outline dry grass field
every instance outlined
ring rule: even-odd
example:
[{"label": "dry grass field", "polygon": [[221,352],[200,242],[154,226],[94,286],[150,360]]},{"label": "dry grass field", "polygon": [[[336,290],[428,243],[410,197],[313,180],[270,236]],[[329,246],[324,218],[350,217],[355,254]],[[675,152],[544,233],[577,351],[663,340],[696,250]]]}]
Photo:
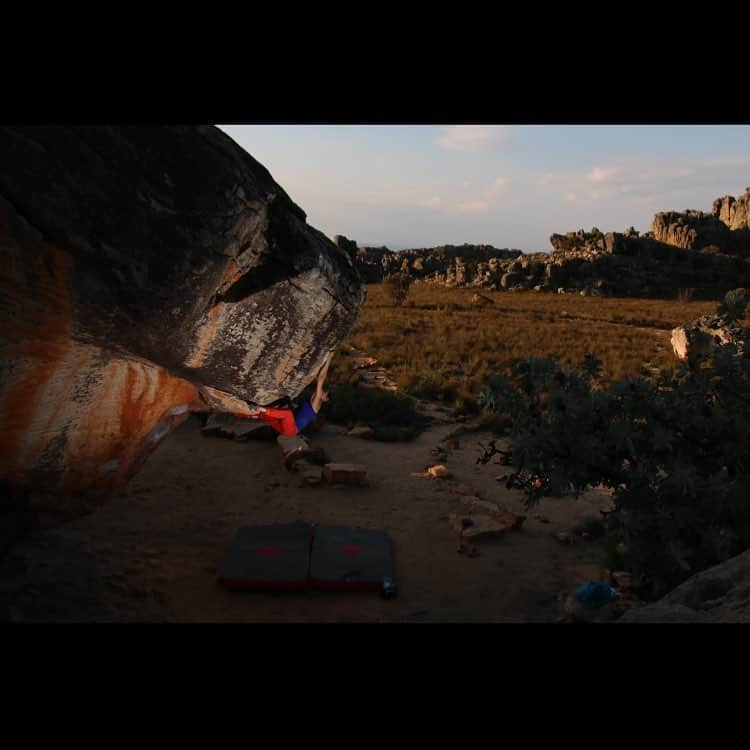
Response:
[{"label": "dry grass field", "polygon": [[[404,306],[393,306],[383,285],[370,285],[360,318],[344,344],[349,344],[375,358],[389,371],[403,391],[419,397],[440,399],[462,411],[473,411],[475,399],[489,375],[507,374],[515,361],[528,356],[554,356],[565,366],[578,365],[586,352],[594,352],[603,362],[603,384],[629,375],[648,374],[644,368],[670,367],[676,363],[670,343],[671,328],[717,309],[718,302],[589,297],[530,292],[496,292],[460,288],[452,289],[417,283],[411,289]],[[349,380],[353,375],[345,370],[345,358],[337,358],[332,369],[332,382]],[[476,290],[492,302],[481,307],[471,302]]]}]

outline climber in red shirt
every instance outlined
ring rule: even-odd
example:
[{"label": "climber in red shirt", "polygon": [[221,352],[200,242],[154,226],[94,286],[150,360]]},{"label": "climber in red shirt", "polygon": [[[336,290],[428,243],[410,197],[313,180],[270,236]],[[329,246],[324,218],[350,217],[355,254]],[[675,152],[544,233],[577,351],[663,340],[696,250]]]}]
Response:
[{"label": "climber in red shirt", "polygon": [[268,424],[281,434],[287,436],[293,436],[298,434],[314,421],[323,404],[330,399],[324,389],[324,385],[332,357],[332,352],[329,352],[323,365],[317,376],[316,390],[311,399],[305,401],[297,410],[258,406],[254,405],[251,408],[253,413],[247,414],[234,413],[237,418],[259,418]]}]

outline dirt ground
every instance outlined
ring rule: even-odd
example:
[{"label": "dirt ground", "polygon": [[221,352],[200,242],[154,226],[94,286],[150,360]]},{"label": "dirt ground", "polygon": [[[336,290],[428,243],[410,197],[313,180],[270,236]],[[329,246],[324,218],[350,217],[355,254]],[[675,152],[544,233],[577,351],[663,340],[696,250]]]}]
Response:
[{"label": "dirt ground", "polygon": [[[494,478],[513,470],[507,466],[475,464],[481,450],[476,443],[492,437],[481,432],[460,436],[458,449],[448,451],[447,465],[456,478],[443,480],[409,476],[436,462],[430,451],[457,425],[438,421],[412,443],[381,443],[346,436],[341,428],[328,425],[311,437],[314,446],[322,446],[333,461],[366,464],[369,484],[363,488],[301,487],[298,476],[284,469],[275,442],[239,442],[201,435],[199,419],[192,417],[167,438],[122,494],[92,514],[55,528],[36,531],[17,544],[0,564],[0,620],[19,622],[552,622],[561,617],[563,598],[584,581],[601,578],[601,550],[595,541],[566,546],[554,539],[554,532],[571,526],[609,504],[606,492],[593,491],[580,498],[545,499],[528,517],[522,529],[479,543],[480,555],[474,559],[458,553],[447,519],[449,512],[466,512],[455,489],[460,482],[474,488],[483,499],[499,501],[512,510],[523,512],[519,490],[508,490]],[[242,525],[284,523],[297,520],[386,530],[392,538],[398,597],[390,601],[370,592],[228,592],[217,583],[218,570],[237,529]],[[534,518],[535,512],[547,516],[548,524]]]}]

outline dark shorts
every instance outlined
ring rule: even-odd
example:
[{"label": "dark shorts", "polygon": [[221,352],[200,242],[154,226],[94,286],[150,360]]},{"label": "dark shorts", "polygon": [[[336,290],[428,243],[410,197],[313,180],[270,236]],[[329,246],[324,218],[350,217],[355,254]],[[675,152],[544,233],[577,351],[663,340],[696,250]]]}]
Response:
[{"label": "dark shorts", "polygon": [[314,421],[317,415],[313,409],[310,401],[308,399],[298,408],[294,414],[294,420],[298,431],[300,432],[306,428],[310,424]]}]

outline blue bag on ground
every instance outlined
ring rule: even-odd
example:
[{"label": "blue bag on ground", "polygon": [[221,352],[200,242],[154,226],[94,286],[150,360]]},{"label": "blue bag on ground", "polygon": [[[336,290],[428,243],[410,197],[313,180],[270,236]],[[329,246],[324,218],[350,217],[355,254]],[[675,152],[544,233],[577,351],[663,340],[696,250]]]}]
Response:
[{"label": "blue bag on ground", "polygon": [[606,583],[591,581],[582,585],[574,592],[573,597],[585,608],[592,608],[601,607],[619,597],[619,593]]}]

